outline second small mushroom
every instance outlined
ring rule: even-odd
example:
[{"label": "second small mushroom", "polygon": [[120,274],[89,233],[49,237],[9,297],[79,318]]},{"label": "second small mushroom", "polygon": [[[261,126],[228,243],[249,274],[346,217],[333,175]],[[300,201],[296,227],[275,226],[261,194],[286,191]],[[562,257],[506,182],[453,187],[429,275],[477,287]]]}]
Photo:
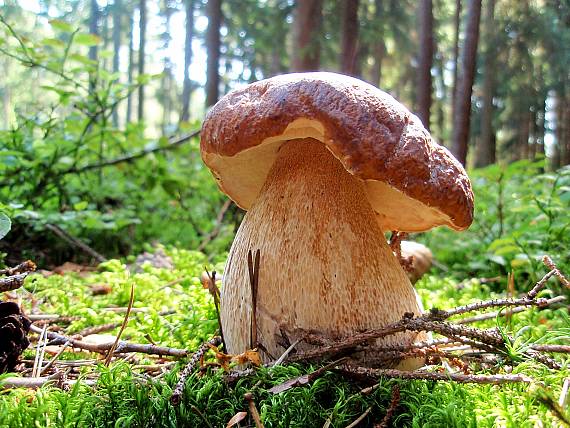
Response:
[{"label": "second small mushroom", "polygon": [[[252,296],[246,260],[248,251],[260,249],[261,257],[256,306],[257,336],[266,360],[279,357],[299,331],[312,331],[330,339],[339,339],[364,330],[377,328],[400,319],[404,313],[421,313],[409,280],[387,243],[384,233],[388,231],[419,232],[443,224],[460,231],[472,222],[473,194],[465,171],[446,149],[434,142],[417,118],[386,93],[360,80],[332,73],[302,73],[279,76],[255,83],[226,95],[209,112],[202,130],[201,150],[203,159],[218,181],[218,186],[240,206],[248,211],[232,245],[225,270],[221,294],[221,318],[228,353],[241,353],[251,345]],[[409,344],[426,336],[422,333],[406,332],[378,340],[376,344]],[[360,364],[374,364],[373,346],[357,357]],[[417,362],[404,362],[403,366],[413,368]]]}]

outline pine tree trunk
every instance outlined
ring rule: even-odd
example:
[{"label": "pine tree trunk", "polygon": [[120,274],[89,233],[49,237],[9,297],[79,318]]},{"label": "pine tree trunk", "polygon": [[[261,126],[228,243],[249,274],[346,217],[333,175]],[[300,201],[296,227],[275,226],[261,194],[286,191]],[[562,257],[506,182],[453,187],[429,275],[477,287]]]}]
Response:
[{"label": "pine tree trunk", "polygon": [[[446,125],[445,102],[447,98],[448,89],[445,80],[445,60],[443,55],[439,55],[435,54],[435,62],[437,73],[437,81],[439,81],[439,85],[441,96],[437,99],[435,104],[436,112],[436,120],[438,132],[437,138],[440,145],[446,145],[444,140]],[[437,45],[434,46],[434,51],[438,51]]]},{"label": "pine tree trunk", "polygon": [[493,131],[492,125],[493,115],[494,79],[495,71],[495,29],[494,12],[495,0],[488,0],[485,4],[486,9],[485,24],[485,40],[486,46],[484,59],[483,76],[483,106],[481,116],[480,143],[478,147],[475,167],[483,167],[495,163],[496,157],[496,149],[492,139]]},{"label": "pine tree trunk", "polygon": [[555,152],[556,156],[554,158],[552,164],[554,170],[562,166],[570,164],[570,154],[569,127],[568,120],[570,120],[570,113],[568,107],[568,103],[565,96],[565,92],[563,87],[556,92],[555,110],[556,118],[555,135],[556,139]]},{"label": "pine tree trunk", "polygon": [[372,84],[379,87],[381,86],[382,70],[382,62],[386,52],[386,48],[384,40],[383,4],[383,0],[375,0],[375,6],[374,17],[376,24],[380,29],[380,30],[373,48],[374,58],[374,63],[371,72],[371,80]]},{"label": "pine tree trunk", "polygon": [[530,125],[530,111],[526,111],[521,113],[520,120],[519,122],[521,126],[519,133],[518,147],[519,155],[518,159],[529,159],[529,147]]},{"label": "pine tree trunk", "polygon": [[[140,37],[138,59],[138,75],[140,76],[145,73],[145,56],[146,34],[146,0],[139,0],[139,4],[140,18],[139,27]],[[144,85],[140,84],[138,92],[138,106],[137,117],[139,122],[144,120]]]},{"label": "pine tree trunk", "polygon": [[217,102],[219,97],[219,80],[220,42],[220,30],[222,17],[221,4],[221,0],[208,0],[206,8],[206,12],[208,19],[208,25],[206,35],[207,61],[206,103],[206,107],[211,106]]},{"label": "pine tree trunk", "polygon": [[[99,35],[99,26],[100,12],[97,0],[91,0],[90,3],[89,29],[89,33],[95,35]],[[88,56],[90,60],[96,62],[98,57],[98,49],[97,45],[89,46]],[[92,93],[95,91],[96,83],[94,74],[90,72],[89,75],[89,92]]]},{"label": "pine tree trunk", "polygon": [[[99,35],[99,26],[100,12],[97,0],[91,0],[90,3],[89,31],[89,33],[95,35]],[[96,45],[94,46],[90,46],[88,55],[90,60],[97,61],[98,49]]]},{"label": "pine tree trunk", "polygon": [[192,59],[192,44],[194,23],[193,18],[194,0],[185,0],[185,10],[186,14],[185,29],[184,67],[183,93],[182,94],[182,110],[181,121],[187,122],[189,118],[191,92],[190,67]]},{"label": "pine tree trunk", "polygon": [[314,71],[319,69],[320,65],[320,29],[322,21],[322,8],[323,0],[303,0],[296,3],[294,14],[293,30],[293,47],[291,67],[292,71]]},{"label": "pine tree trunk", "polygon": [[560,166],[570,165],[570,111],[568,99],[563,88],[559,92],[559,109],[558,114],[559,116],[558,125],[560,129],[558,133],[558,143],[560,146]]},{"label": "pine tree trunk", "polygon": [[357,51],[359,25],[358,20],[358,8],[359,0],[341,0],[341,41],[340,64],[340,71],[345,74],[354,76],[356,73]]},{"label": "pine tree trunk", "polygon": [[433,25],[432,0],[421,0],[419,6],[419,47],[417,77],[417,114],[428,131],[430,127],[430,114],[432,90],[431,68],[433,61],[433,50],[434,46]]},{"label": "pine tree trunk", "polygon": [[[110,18],[108,8],[104,8],[101,15],[102,27],[101,35],[102,39],[102,50],[106,52],[109,48],[110,40],[109,22]],[[101,65],[102,70],[109,70],[108,58],[106,55],[100,59]]]},{"label": "pine tree trunk", "polygon": [[459,59],[459,41],[460,31],[461,17],[462,5],[461,0],[456,0],[456,5],[454,19],[454,34],[453,57],[453,74],[452,85],[451,100],[452,104],[451,115],[451,122],[452,124],[455,116],[455,106],[457,90],[458,73]]},{"label": "pine tree trunk", "polygon": [[[134,24],[135,26],[134,17],[132,11],[131,11],[129,31],[128,61],[127,79],[129,85],[133,85],[133,73],[135,64],[134,63],[135,59],[134,58]],[[127,100],[126,123],[130,123],[132,119],[133,103],[133,95],[130,91]]]},{"label": "pine tree trunk", "polygon": [[466,32],[461,64],[462,68],[458,83],[458,88],[456,96],[456,109],[454,117],[453,126],[452,151],[456,158],[465,166],[467,158],[470,123],[471,102],[472,88],[474,80],[479,32],[479,25],[481,9],[481,0],[470,0],[468,7]]},{"label": "pine tree trunk", "polygon": [[545,127],[546,100],[547,96],[546,92],[542,98],[539,108],[539,110],[537,113],[537,130],[536,141],[537,145],[536,150],[537,155],[545,155],[544,147]]},{"label": "pine tree trunk", "polygon": [[[121,36],[121,27],[122,7],[121,0],[115,0],[113,6],[113,61],[112,65],[113,73],[118,73],[119,71],[120,58]],[[118,113],[118,109],[116,106],[112,114],[112,122],[114,127],[118,127],[119,118]]]},{"label": "pine tree trunk", "polygon": [[163,61],[163,70],[161,84],[163,88],[162,93],[162,104],[163,108],[162,127],[163,134],[167,133],[171,123],[172,109],[172,93],[173,89],[172,80],[173,80],[172,73],[172,63],[169,56],[170,38],[170,23],[172,11],[168,0],[164,0],[164,8],[163,12],[165,20],[165,32],[163,36],[164,48],[165,51]]}]

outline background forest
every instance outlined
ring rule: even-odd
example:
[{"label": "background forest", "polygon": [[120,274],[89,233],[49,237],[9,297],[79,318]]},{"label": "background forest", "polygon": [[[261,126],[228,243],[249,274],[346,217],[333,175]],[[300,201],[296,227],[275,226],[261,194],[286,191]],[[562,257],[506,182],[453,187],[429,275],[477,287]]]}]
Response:
[{"label": "background forest", "polygon": [[[478,1],[308,0],[296,3],[290,0],[198,1],[83,1],[5,0],[0,3],[0,91],[2,102],[0,141],[1,208],[14,220],[14,230],[1,244],[12,260],[20,260],[33,249],[33,258],[56,264],[74,257],[100,260],[139,249],[152,240],[208,250],[213,254],[225,249],[242,214],[216,191],[198,156],[196,132],[207,108],[230,89],[283,72],[321,69],[354,75],[386,90],[418,114],[434,136],[470,168],[501,164],[489,180],[502,189],[502,168],[518,160],[539,161],[536,171],[555,170],[570,163],[569,89],[570,41],[570,4],[554,0]],[[80,251],[73,238],[86,242],[96,253]]]}]

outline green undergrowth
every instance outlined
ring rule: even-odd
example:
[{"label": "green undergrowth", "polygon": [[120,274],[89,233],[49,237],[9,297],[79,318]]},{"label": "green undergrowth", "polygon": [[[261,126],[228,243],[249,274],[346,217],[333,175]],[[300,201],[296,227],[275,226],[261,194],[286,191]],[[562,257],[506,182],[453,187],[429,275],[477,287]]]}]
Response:
[{"label": "green undergrowth", "polygon": [[[266,427],[306,427],[323,426],[329,420],[332,427],[345,427],[370,408],[370,412],[360,426],[369,426],[382,420],[391,401],[393,385],[397,383],[401,391],[401,401],[392,420],[392,426],[428,427],[561,426],[559,421],[539,399],[545,392],[537,386],[514,384],[500,386],[482,385],[464,385],[448,382],[408,381],[383,380],[378,388],[367,397],[359,393],[361,387],[333,372],[328,372],[308,386],[293,388],[275,396],[267,390],[286,380],[314,370],[316,366],[293,366],[261,369],[253,376],[228,386],[221,374],[210,371],[204,376],[194,375],[189,379],[181,405],[175,408],[168,401],[183,363],[158,379],[152,379],[132,364],[121,362],[106,368],[101,363],[82,367],[80,376],[84,378],[99,374],[95,388],[77,384],[68,392],[49,385],[34,391],[25,389],[5,390],[0,393],[0,427],[134,427],[177,426],[224,427],[235,413],[248,410],[242,394],[251,390]],[[193,349],[216,332],[217,324],[212,299],[200,283],[199,277],[207,260],[202,254],[168,247],[165,251],[172,259],[174,268],[158,269],[145,264],[141,273],[129,273],[123,264],[115,260],[99,266],[98,271],[86,275],[72,274],[44,276],[35,275],[19,293],[25,302],[32,302],[43,313],[81,317],[68,324],[60,323],[68,335],[92,326],[123,321],[124,314],[113,312],[108,308],[128,306],[131,284],[135,287],[135,308],[144,310],[133,314],[122,338],[138,343],[154,342],[159,345]],[[514,357],[531,341],[563,343],[570,337],[570,320],[565,309],[534,310],[514,315],[510,323],[490,319],[480,326],[500,325],[504,330],[519,336],[512,349]],[[459,283],[454,279],[430,275],[416,285],[426,307],[446,308],[499,295],[476,280]],[[564,379],[570,375],[569,361],[560,359],[563,369],[556,372],[536,363],[523,360],[512,372],[526,374],[544,382],[548,394],[557,402]],[[108,284],[112,291],[106,295],[93,296],[90,290],[94,284]],[[65,352],[62,359],[92,359],[94,354]],[[136,364],[152,363],[152,357],[139,356]],[[27,350],[24,358],[34,358],[34,350]],[[246,419],[241,426],[253,426],[253,421]]]}]

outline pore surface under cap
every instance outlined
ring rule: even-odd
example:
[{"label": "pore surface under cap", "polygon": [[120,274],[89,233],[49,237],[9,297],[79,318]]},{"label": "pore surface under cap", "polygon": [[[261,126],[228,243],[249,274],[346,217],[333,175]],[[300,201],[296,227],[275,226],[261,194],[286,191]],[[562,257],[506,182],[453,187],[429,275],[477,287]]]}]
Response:
[{"label": "pore surface under cap", "polygon": [[459,230],[467,227],[472,223],[473,207],[473,196],[469,180],[463,168],[447,150],[435,142],[416,117],[392,97],[375,87],[357,79],[334,73],[317,72],[287,74],[260,81],[226,95],[209,112],[204,123],[201,136],[201,150],[204,161],[212,171],[221,189],[244,209],[248,209],[256,198],[283,142],[295,139],[312,138],[321,141],[340,161],[348,172],[366,183],[368,199],[378,216],[378,221],[384,230],[421,231],[440,225],[446,225]]}]

